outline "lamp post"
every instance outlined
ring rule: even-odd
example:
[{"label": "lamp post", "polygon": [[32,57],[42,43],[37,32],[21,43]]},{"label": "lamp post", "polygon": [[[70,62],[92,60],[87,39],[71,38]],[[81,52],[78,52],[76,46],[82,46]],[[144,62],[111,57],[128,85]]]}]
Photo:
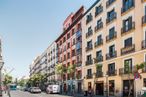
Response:
[{"label": "lamp post", "polygon": [[2,97],[2,70],[4,63],[2,58],[2,54],[1,43],[1,38],[0,41],[0,97]]},{"label": "lamp post", "polygon": [[107,74],[105,75],[106,79],[106,97],[110,97],[108,95],[108,75]]}]

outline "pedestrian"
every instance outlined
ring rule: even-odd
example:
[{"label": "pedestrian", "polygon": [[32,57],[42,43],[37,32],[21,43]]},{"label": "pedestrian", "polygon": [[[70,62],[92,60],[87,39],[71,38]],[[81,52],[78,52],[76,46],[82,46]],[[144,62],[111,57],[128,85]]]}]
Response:
[{"label": "pedestrian", "polygon": [[89,88],[88,93],[89,97],[92,97],[92,92],[93,92],[91,88]]},{"label": "pedestrian", "polygon": [[8,96],[11,97],[10,90],[10,86],[6,86],[9,88],[7,88]]},{"label": "pedestrian", "polygon": [[115,97],[120,97],[120,93],[118,89],[115,91]]}]

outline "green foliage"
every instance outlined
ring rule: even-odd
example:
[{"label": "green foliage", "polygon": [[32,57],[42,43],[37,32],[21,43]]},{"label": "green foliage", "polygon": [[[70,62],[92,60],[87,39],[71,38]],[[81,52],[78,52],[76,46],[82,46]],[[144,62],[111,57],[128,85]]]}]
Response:
[{"label": "green foliage", "polygon": [[73,73],[74,73],[76,69],[76,65],[69,65],[67,69],[67,73],[71,75],[73,79]]},{"label": "green foliage", "polygon": [[96,69],[99,70],[102,68],[102,64],[96,64]]},{"label": "green foliage", "polygon": [[24,85],[25,87],[26,81],[25,79],[24,79],[22,79],[18,81],[18,85],[23,87]]},{"label": "green foliage", "polygon": [[5,78],[3,82],[4,85],[8,85],[8,84],[12,83],[12,78],[13,80],[12,76],[11,76],[7,74],[6,73]]}]

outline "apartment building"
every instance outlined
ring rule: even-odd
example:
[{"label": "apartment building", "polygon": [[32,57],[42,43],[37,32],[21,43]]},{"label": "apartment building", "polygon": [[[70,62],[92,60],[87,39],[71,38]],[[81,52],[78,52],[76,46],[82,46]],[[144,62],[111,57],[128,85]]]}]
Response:
[{"label": "apartment building", "polygon": [[91,88],[93,89],[96,95],[106,95],[113,96],[116,90],[119,90],[122,97],[126,97],[131,89],[131,97],[136,97],[137,92],[139,92],[142,87],[146,86],[146,67],[144,67],[140,74],[143,78],[134,81],[134,77],[133,70],[135,65],[146,61],[146,24],[146,0],[97,0],[85,13],[82,22],[82,59],[83,69],[82,69],[84,81],[83,79],[83,87],[86,91]]},{"label": "apartment building", "polygon": [[40,60],[40,56],[37,56],[32,62],[30,65],[30,77],[31,77],[35,74],[41,73],[40,70],[41,72]]},{"label": "apartment building", "polygon": [[57,54],[56,50],[56,46],[57,46],[55,42],[53,42],[47,49],[47,69],[46,67],[47,71],[48,79],[48,84],[56,84],[58,79],[57,80],[57,76],[55,72],[55,67],[58,61],[57,58],[57,56],[56,52]]},{"label": "apartment building", "polygon": [[72,65],[76,65],[76,69],[74,73],[71,75],[66,72],[63,76],[63,81],[64,81],[62,86],[63,92],[66,92],[71,93],[73,89],[76,89],[77,92],[82,92],[82,34],[81,23],[81,19],[83,15],[84,11],[84,7],[82,6],[77,12],[73,13],[70,14],[66,19],[63,24],[63,33],[56,39],[57,47],[57,51],[58,63],[60,63],[66,68],[67,68]]},{"label": "apartment building", "polygon": [[43,75],[47,74],[47,64],[48,66],[47,61],[47,50],[46,50],[40,55],[40,59],[39,63],[40,67],[40,71],[39,72]]}]

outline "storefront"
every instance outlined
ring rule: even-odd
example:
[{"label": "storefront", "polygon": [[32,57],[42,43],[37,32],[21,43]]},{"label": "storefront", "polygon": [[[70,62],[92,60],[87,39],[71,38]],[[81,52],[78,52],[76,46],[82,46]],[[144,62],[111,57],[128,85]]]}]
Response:
[{"label": "storefront", "polygon": [[[131,97],[134,97],[134,80],[129,80],[131,81],[127,80],[123,80],[123,97],[128,97],[129,94],[130,94]],[[131,93],[129,93],[129,92],[130,92]]]},{"label": "storefront", "polygon": [[114,96],[115,94],[115,81],[114,80],[110,80],[109,83],[109,96]]},{"label": "storefront", "polygon": [[96,95],[99,95],[103,96],[104,94],[104,82],[102,81],[100,81],[96,83],[96,90],[95,91]]}]

